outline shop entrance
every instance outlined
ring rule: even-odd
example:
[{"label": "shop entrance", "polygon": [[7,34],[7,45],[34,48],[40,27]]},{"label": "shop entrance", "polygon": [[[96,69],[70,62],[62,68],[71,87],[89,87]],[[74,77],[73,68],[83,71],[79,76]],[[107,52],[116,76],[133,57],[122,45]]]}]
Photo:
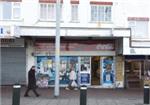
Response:
[{"label": "shop entrance", "polygon": [[91,85],[100,85],[100,57],[98,56],[95,56],[91,57]]},{"label": "shop entrance", "polygon": [[142,70],[143,72],[142,68],[143,66],[141,65],[143,65],[141,61],[126,61],[125,64],[125,74],[126,88],[141,88],[142,84],[142,75],[143,73]]}]

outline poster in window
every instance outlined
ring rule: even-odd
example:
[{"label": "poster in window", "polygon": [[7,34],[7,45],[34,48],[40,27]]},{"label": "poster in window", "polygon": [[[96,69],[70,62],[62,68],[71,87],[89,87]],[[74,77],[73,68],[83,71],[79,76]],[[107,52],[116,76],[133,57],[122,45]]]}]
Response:
[{"label": "poster in window", "polygon": [[102,57],[102,85],[105,86],[113,86],[115,78],[115,76],[113,66],[113,57]]},{"label": "poster in window", "polygon": [[37,57],[37,66],[36,73],[37,85],[40,87],[48,87],[49,84],[54,84],[55,76],[55,71],[53,67],[54,62],[54,58],[53,57],[39,56],[41,57]]},{"label": "poster in window", "polygon": [[72,68],[74,70],[76,74],[76,79],[77,77],[76,81],[78,85],[78,74],[79,70],[78,63],[78,57],[68,57],[68,61],[69,67],[68,66],[69,70],[69,75],[70,77],[70,72]]},{"label": "poster in window", "polygon": [[81,70],[80,68],[81,72],[90,72],[90,64],[91,66],[90,61],[90,57],[81,57]]},{"label": "poster in window", "polygon": [[[36,71],[37,85],[40,87],[46,87],[50,85],[54,85],[55,81],[55,57],[43,56],[38,56],[37,59],[37,67]],[[60,63],[59,78],[60,84],[65,85],[67,85],[69,83],[69,79],[70,71],[71,68],[75,70],[77,76],[78,72],[78,61],[77,57],[60,57]]]},{"label": "poster in window", "polygon": [[80,76],[80,85],[89,85],[90,83],[90,74],[88,73],[81,73]]},{"label": "poster in window", "polygon": [[145,81],[150,80],[150,60],[146,60],[145,63],[144,67],[145,65],[144,75],[144,79],[147,80]]}]

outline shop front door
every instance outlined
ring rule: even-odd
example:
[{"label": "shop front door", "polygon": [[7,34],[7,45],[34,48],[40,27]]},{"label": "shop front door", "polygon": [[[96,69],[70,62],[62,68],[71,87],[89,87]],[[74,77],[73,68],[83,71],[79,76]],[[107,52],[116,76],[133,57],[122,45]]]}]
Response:
[{"label": "shop front door", "polygon": [[100,85],[100,57],[98,56],[95,56],[91,57],[91,85]]},{"label": "shop front door", "polygon": [[126,61],[125,64],[125,74],[126,88],[140,88],[141,86],[141,78],[142,72],[141,74],[142,68],[142,62],[140,61]]}]

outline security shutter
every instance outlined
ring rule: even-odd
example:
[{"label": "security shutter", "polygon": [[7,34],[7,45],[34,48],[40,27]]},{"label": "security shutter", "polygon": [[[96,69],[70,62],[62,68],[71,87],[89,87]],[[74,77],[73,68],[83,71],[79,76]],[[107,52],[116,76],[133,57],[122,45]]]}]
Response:
[{"label": "security shutter", "polygon": [[25,79],[26,73],[26,68],[25,70],[26,62],[26,53],[25,48],[21,47],[16,47],[12,48],[6,47],[8,48],[1,48],[1,85],[10,85],[15,83],[18,82],[22,84],[25,84],[26,77]]}]

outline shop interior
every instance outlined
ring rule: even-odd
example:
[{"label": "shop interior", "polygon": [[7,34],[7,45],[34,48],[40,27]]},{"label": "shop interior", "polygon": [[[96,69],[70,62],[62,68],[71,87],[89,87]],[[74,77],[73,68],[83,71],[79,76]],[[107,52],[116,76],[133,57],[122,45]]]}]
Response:
[{"label": "shop interior", "polygon": [[142,80],[144,72],[143,67],[143,62],[141,61],[131,61],[127,60],[129,61],[125,61],[125,87],[128,88],[141,88],[142,86]]},{"label": "shop interior", "polygon": [[95,56],[91,57],[91,85],[100,85],[100,57],[98,56]]}]

